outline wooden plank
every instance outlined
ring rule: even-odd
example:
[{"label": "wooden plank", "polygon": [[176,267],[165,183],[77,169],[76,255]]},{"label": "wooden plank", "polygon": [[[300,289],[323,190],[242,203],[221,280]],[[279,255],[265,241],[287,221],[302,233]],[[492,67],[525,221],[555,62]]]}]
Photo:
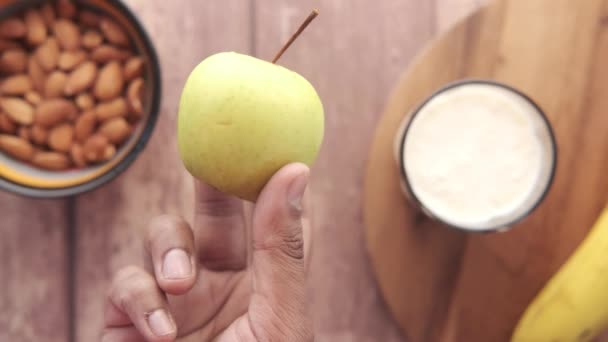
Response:
[{"label": "wooden plank", "polygon": [[397,341],[403,339],[389,314],[377,289],[370,265],[366,256],[361,211],[362,187],[367,151],[376,122],[392,87],[403,70],[419,50],[433,35],[437,21],[434,3],[430,1],[405,0],[390,0],[371,2],[364,0],[346,0],[293,2],[274,0],[257,2],[255,12],[256,29],[255,39],[256,55],[261,58],[270,59],[315,5],[320,9],[320,15],[284,55],[278,63],[302,74],[316,87],[324,103],[326,114],[326,136],[320,157],[313,169],[314,237],[311,266],[311,285],[314,301],[314,318],[317,339],[324,341]]},{"label": "wooden plank", "polygon": [[69,324],[68,315],[66,253],[66,201],[35,200],[19,197],[6,193],[0,193],[0,341],[38,341],[63,342],[69,339]]},{"label": "wooden plank", "polygon": [[226,50],[248,53],[250,48],[250,3],[239,0],[221,1],[197,1],[179,2],[160,0],[128,0],[127,4],[135,11],[146,27],[158,50],[163,72],[163,100],[160,118],[151,142],[141,156],[125,174],[103,188],[78,199],[76,210],[76,219],[78,234],[77,261],[76,326],[76,341],[97,341],[102,326],[103,300],[110,278],[115,271],[124,265],[141,262],[142,251],[140,236],[141,229],[152,216],[165,213],[191,215],[193,195],[191,178],[186,174],[178,157],[175,136],[176,113],[181,89],[191,69],[204,58],[213,53]]}]

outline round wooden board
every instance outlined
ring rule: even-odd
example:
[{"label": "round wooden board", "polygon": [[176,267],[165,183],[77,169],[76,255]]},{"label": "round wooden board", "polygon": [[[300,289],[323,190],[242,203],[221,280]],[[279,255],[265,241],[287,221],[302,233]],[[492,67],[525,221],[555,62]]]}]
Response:
[{"label": "round wooden board", "polygon": [[[380,288],[391,311],[410,341],[499,342],[508,340],[520,316],[532,299],[582,240],[608,200],[608,36],[608,0],[501,0],[483,8],[432,43],[406,72],[393,93],[377,129],[368,161],[364,205],[368,249]],[[437,89],[449,82],[467,78],[483,78],[503,82],[527,93],[544,109],[554,128],[558,144],[558,163],[555,181],[546,199],[532,215],[508,232],[482,235],[461,233],[435,223],[413,210],[400,190],[398,167],[393,157],[393,140],[400,124],[409,111]]]}]

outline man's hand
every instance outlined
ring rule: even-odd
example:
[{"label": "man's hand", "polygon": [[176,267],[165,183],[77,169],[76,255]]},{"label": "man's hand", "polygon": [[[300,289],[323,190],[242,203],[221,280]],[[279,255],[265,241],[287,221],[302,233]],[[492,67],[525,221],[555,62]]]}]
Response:
[{"label": "man's hand", "polygon": [[309,169],[303,164],[289,164],[276,173],[263,190],[251,214],[245,211],[243,202],[218,192],[205,185],[197,184],[196,209],[193,227],[179,217],[165,216],[154,219],[149,225],[145,242],[148,259],[146,269],[130,266],[119,271],[116,275],[107,299],[103,342],[164,341],[213,341],[224,342],[251,341],[313,341],[312,330],[305,293],[305,265],[302,210],[302,198],[308,182]]}]

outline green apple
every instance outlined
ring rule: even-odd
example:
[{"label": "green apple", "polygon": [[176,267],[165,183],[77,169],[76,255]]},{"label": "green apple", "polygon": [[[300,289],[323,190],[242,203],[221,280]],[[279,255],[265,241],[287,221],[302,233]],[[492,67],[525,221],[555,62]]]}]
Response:
[{"label": "green apple", "polygon": [[223,52],[208,57],[195,67],[185,83],[180,100],[178,118],[178,145],[180,156],[187,170],[196,178],[221,191],[249,201],[255,201],[264,186],[276,171],[288,163],[300,162],[310,166],[316,159],[324,136],[324,111],[322,103],[313,86],[302,76],[284,67],[250,56],[233,52]]}]

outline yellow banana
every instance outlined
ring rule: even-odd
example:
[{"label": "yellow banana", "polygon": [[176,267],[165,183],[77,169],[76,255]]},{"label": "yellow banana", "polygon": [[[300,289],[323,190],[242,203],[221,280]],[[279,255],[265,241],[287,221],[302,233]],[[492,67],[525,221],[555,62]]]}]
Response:
[{"label": "yellow banana", "polygon": [[511,342],[576,342],[591,341],[608,327],[608,205],[603,211],[584,240],[577,248],[572,255],[551,279],[530,304],[516,327]]}]

